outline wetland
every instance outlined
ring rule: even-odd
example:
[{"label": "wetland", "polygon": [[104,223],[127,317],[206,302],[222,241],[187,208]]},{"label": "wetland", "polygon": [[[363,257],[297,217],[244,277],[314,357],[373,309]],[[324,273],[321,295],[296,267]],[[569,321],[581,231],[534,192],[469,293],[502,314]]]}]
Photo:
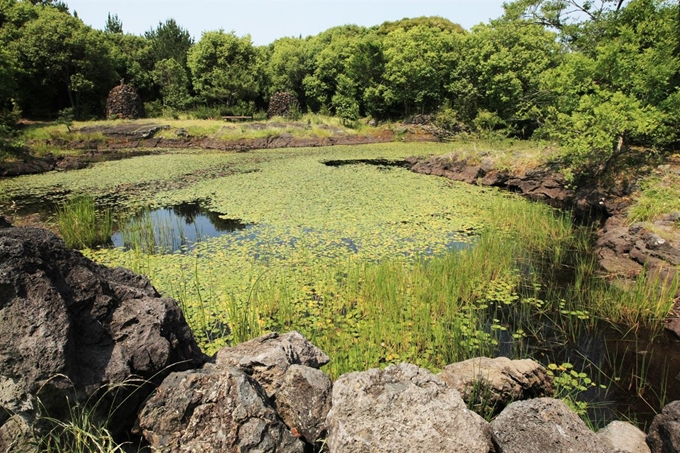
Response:
[{"label": "wetland", "polygon": [[391,143],[374,145],[262,150],[236,154],[201,150],[178,150],[95,164],[88,168],[0,180],[0,202],[15,221],[34,213],[46,225],[54,225],[55,208],[71,198],[89,194],[100,212],[109,211],[118,224],[109,244],[82,251],[100,264],[126,267],[148,276],[161,294],[177,299],[200,345],[207,354],[271,331],[297,330],[332,357],[326,371],[332,376],[407,361],[436,371],[449,363],[483,355],[536,359],[556,374],[559,395],[599,427],[614,418],[627,418],[644,426],[665,403],[679,398],[680,361],[672,355],[673,340],[664,333],[660,323],[673,304],[676,283],[662,284],[644,276],[633,285],[609,285],[599,276],[592,252],[593,226],[576,224],[568,213],[502,191],[409,172],[402,164],[406,157],[446,154],[451,145],[438,143]]}]

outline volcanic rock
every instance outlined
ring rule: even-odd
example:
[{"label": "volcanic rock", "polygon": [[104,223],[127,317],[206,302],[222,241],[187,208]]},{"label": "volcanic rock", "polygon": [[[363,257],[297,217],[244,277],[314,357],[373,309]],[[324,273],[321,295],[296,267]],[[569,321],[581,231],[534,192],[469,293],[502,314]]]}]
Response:
[{"label": "volcanic rock", "polygon": [[652,453],[676,453],[680,452],[680,401],[674,401],[665,406],[660,414],[655,417],[649,430],[647,441]]},{"label": "volcanic rock", "polygon": [[217,453],[257,452],[300,453],[304,452],[304,443],[295,437],[277,415],[261,386],[244,372],[233,367],[208,365],[205,369],[173,373],[164,380],[155,393],[145,404],[139,415],[138,429],[154,450],[170,453],[188,452]]},{"label": "volcanic rock", "polygon": [[531,400],[515,402],[509,405],[491,424],[493,432],[493,440],[496,447],[496,453],[543,453],[547,452],[556,453],[610,453],[611,449],[604,441],[588,428],[582,420],[562,401],[549,398],[539,398]]},{"label": "volcanic rock", "polygon": [[121,84],[113,88],[110,92],[107,99],[106,115],[108,119],[137,119],[144,116],[144,109],[141,99],[131,85]]},{"label": "volcanic rock", "polygon": [[506,357],[491,358],[479,357],[456,363],[446,366],[438,376],[450,387],[458,390],[466,403],[475,407],[481,405],[492,414],[496,414],[503,410],[510,402],[539,397],[550,396],[555,392],[552,386],[552,377],[548,375],[544,367],[530,359],[520,360],[511,360]]},{"label": "volcanic rock", "polygon": [[376,369],[342,375],[334,384],[332,407],[327,417],[328,431],[327,446],[332,453],[388,452],[393,453],[422,451],[431,453],[442,452],[488,453],[491,448],[489,425],[478,415],[468,409],[457,391],[446,386],[443,381],[427,370],[408,364],[403,364],[380,370]]},{"label": "volcanic rock", "polygon": [[271,333],[233,347],[226,347],[217,352],[215,359],[217,366],[233,366],[244,371],[260,383],[270,398],[275,397],[276,392],[283,381],[283,376],[291,365],[302,365],[317,369],[329,362],[328,356],[322,351],[311,343],[298,332],[293,331],[285,334]]},{"label": "volcanic rock", "polygon": [[39,398],[43,411],[51,417],[64,418],[68,416],[68,407],[76,402],[99,401],[98,408],[107,419],[113,431],[125,431],[135,418],[137,408],[156,385],[173,369],[184,369],[201,365],[205,359],[195,342],[190,330],[176,302],[160,296],[146,278],[121,268],[110,269],[96,264],[75,251],[67,249],[62,240],[52,233],[43,229],[6,227],[0,229],[0,405],[10,415],[18,415],[29,421],[37,414]]}]

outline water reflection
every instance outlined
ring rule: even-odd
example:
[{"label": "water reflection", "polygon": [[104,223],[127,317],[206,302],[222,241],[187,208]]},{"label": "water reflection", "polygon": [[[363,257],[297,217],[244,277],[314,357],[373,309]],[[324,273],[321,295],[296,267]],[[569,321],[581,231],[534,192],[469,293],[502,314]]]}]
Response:
[{"label": "water reflection", "polygon": [[169,253],[179,251],[183,252],[191,250],[203,240],[247,229],[251,225],[244,223],[238,219],[227,219],[220,217],[220,214],[203,208],[200,203],[184,203],[167,208],[145,211],[128,220],[110,239],[115,247],[141,248],[150,251]]}]

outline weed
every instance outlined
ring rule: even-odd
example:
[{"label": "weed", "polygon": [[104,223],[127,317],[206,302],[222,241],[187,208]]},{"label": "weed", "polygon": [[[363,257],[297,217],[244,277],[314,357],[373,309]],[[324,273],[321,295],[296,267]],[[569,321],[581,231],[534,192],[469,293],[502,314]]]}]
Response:
[{"label": "weed", "polygon": [[42,386],[48,385],[52,380],[62,380],[69,384],[75,393],[70,397],[65,397],[65,408],[58,410],[62,414],[58,417],[51,415],[45,406],[38,398],[38,414],[33,423],[33,427],[36,451],[43,453],[123,453],[132,451],[130,443],[119,443],[108,428],[116,411],[147,382],[140,379],[131,378],[121,383],[105,385],[96,391],[85,401],[79,401],[75,386],[66,375],[55,375]]}]

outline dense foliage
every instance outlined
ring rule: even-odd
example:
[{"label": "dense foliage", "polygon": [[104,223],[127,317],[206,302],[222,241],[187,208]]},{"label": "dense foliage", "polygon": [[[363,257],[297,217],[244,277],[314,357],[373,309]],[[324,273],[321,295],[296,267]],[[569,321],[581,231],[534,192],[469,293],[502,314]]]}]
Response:
[{"label": "dense foliage", "polygon": [[680,118],[680,16],[678,3],[667,0],[600,1],[519,0],[506,4],[504,16],[468,31],[440,16],[406,19],[369,28],[352,25],[338,26],[312,37],[279,39],[267,46],[254,46],[249,36],[240,37],[222,30],[205,32],[197,42],[172,18],[140,36],[126,34],[118,15],[108,14],[101,32],[84,24],[61,2],[38,2],[26,0],[0,0],[0,124],[11,123],[19,110],[28,118],[57,118],[58,112],[70,107],[78,119],[102,116],[107,92],[122,79],[136,87],[150,114],[207,109],[224,114],[249,114],[266,109],[272,94],[286,91],[296,96],[302,110],[338,115],[347,125],[364,116],[391,120],[417,114],[441,114],[440,124],[455,125],[456,130],[499,133],[527,137],[535,134],[559,140],[573,169],[601,171],[635,144],[659,149],[678,143],[677,123]]}]

